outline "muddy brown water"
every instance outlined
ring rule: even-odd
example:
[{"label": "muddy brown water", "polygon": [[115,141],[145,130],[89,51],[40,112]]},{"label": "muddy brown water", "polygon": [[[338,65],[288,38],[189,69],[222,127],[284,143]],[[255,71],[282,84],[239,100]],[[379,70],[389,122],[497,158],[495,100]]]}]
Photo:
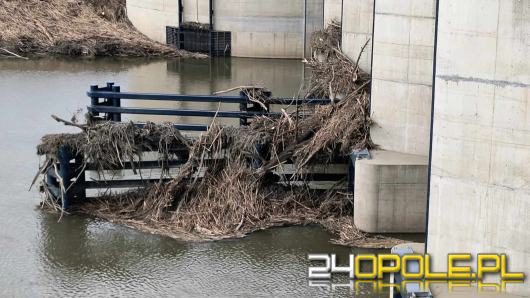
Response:
[{"label": "muddy brown water", "polygon": [[[298,92],[304,73],[302,62],[294,60],[248,59],[188,60],[129,60],[105,59],[89,60],[43,59],[29,61],[6,59],[0,61],[0,166],[0,253],[0,297],[80,296],[105,297],[154,296],[177,297],[270,297],[352,296],[356,293],[347,287],[311,287],[306,277],[309,263],[307,253],[334,253],[344,257],[349,253],[378,252],[373,250],[353,249],[330,244],[330,235],[317,226],[277,228],[252,234],[242,239],[203,243],[188,243],[136,231],[122,226],[83,216],[66,216],[61,222],[57,222],[57,216],[48,214],[36,208],[39,198],[37,190],[27,191],[39,163],[34,148],[43,134],[72,130],[51,121],[50,114],[68,117],[81,108],[85,108],[89,100],[85,94],[90,85],[114,81],[125,91],[206,94],[234,86],[261,82],[279,96],[293,96]],[[373,294],[368,287],[361,287],[358,296],[388,296],[381,294]],[[176,119],[181,122],[197,123],[200,119]]]}]

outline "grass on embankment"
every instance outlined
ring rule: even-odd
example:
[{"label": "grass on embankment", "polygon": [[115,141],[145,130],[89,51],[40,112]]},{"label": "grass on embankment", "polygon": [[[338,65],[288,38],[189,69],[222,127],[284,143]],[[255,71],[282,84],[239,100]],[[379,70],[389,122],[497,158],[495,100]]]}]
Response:
[{"label": "grass on embankment", "polygon": [[9,52],[25,56],[42,56],[55,55],[78,56],[119,56],[142,57],[150,56],[167,57],[204,57],[202,55],[181,51],[153,41],[139,32],[131,25],[126,16],[125,0],[1,0],[0,5],[0,49],[0,55],[10,56]]}]

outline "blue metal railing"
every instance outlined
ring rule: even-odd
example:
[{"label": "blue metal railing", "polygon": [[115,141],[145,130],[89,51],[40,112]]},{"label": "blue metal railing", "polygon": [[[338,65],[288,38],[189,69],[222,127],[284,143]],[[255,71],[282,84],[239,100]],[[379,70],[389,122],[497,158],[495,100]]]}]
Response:
[{"label": "blue metal railing", "polygon": [[[245,92],[240,92],[239,96],[195,95],[166,94],[152,93],[139,93],[121,92],[120,87],[116,86],[112,83],[107,83],[106,87],[91,86],[87,94],[91,99],[91,104],[87,110],[94,116],[99,116],[100,113],[107,114],[106,119],[120,122],[122,114],[160,115],[171,116],[219,117],[224,118],[235,118],[240,119],[240,125],[248,125],[248,119],[258,116],[278,117],[282,113],[270,112],[268,108],[271,105],[288,105],[299,104],[322,105],[331,103],[330,99],[268,98],[264,100],[263,104],[266,108],[249,100]],[[132,100],[142,100],[159,101],[182,102],[228,103],[233,103],[241,105],[239,111],[215,111],[213,110],[152,108],[121,107],[121,99]],[[207,125],[185,124],[174,124],[177,129],[191,131],[204,131],[208,129]]]},{"label": "blue metal railing", "polygon": [[[135,93],[125,92],[103,91],[90,91],[86,93],[89,97],[108,98],[117,98],[121,99],[142,100],[167,101],[194,102],[206,102],[239,103],[246,103],[250,101],[244,96],[228,96],[206,95],[189,95],[171,94],[149,93]],[[328,99],[309,99],[279,98],[270,98],[264,103],[273,104],[291,105],[296,103],[301,104],[328,104],[332,101]]]},{"label": "blue metal railing", "polygon": [[95,112],[111,114],[132,114],[153,115],[176,116],[185,116],[208,117],[237,118],[252,118],[252,117],[265,115],[270,116],[279,116],[281,113],[253,111],[220,111],[206,110],[184,109],[149,108],[136,108],[124,107],[102,106],[92,106],[88,108],[90,112]]}]

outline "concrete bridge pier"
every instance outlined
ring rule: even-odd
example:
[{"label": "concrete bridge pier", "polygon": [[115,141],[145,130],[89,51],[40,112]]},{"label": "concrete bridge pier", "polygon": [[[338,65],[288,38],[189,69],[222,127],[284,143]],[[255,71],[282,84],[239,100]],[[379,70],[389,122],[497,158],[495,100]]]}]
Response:
[{"label": "concrete bridge pier", "polygon": [[424,232],[426,220],[429,142],[430,136],[430,116],[432,97],[432,73],[434,46],[435,12],[435,0],[386,1],[382,0],[345,0],[343,16],[343,49],[353,59],[357,59],[363,46],[369,41],[361,57],[360,67],[372,74],[371,116],[375,123],[371,130],[372,140],[380,146],[380,150],[373,152],[373,160],[361,160],[356,163],[354,220],[357,227],[368,232]]},{"label": "concrete bridge pier", "polygon": [[[427,252],[436,256],[433,269],[445,270],[446,265],[443,257],[448,253],[464,252],[469,253],[506,253],[509,258],[509,270],[530,273],[530,168],[530,59],[530,2],[517,0],[439,0],[437,53],[435,73],[434,122],[433,132]],[[507,291],[515,294],[530,295],[530,286],[527,276],[526,284],[507,285]]]}]

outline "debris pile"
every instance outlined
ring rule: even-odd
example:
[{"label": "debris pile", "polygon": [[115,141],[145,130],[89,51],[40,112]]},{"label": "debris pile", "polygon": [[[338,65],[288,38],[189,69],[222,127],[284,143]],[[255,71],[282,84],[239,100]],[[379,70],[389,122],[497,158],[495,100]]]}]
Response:
[{"label": "debris pile", "polygon": [[134,56],[138,57],[149,56],[178,57],[204,57],[203,55],[190,53],[172,48],[151,40],[139,32],[131,25],[126,16],[125,5],[125,0],[56,0],[52,1],[34,0],[1,0],[0,5],[0,48],[0,55],[10,55],[14,54],[35,56],[54,55],[81,56]]},{"label": "debris pile", "polygon": [[[278,117],[257,116],[247,126],[229,127],[213,124],[208,131],[193,141],[186,139],[170,124],[149,124],[141,128],[129,123],[112,124],[108,122],[97,122],[80,125],[64,122],[79,127],[83,132],[73,135],[45,136],[38,150],[40,154],[49,157],[44,167],[54,162],[59,146],[66,145],[85,157],[85,162],[98,163],[101,169],[118,168],[125,163],[135,163],[141,159],[141,152],[147,149],[158,152],[161,164],[173,159],[185,160],[178,173],[168,181],[152,184],[147,187],[109,195],[78,204],[73,211],[78,211],[135,227],[142,230],[182,239],[198,240],[240,237],[257,230],[287,224],[320,224],[337,235],[336,242],[361,247],[391,247],[397,240],[381,236],[368,235],[356,229],[352,222],[353,210],[353,198],[335,188],[326,191],[311,189],[307,185],[283,180],[278,184],[277,174],[285,163],[293,163],[296,173],[301,173],[309,166],[346,157],[355,149],[374,148],[369,135],[369,77],[339,51],[329,51],[325,61],[315,56],[307,63],[318,77],[312,79],[320,88],[311,85],[307,96],[341,94],[341,100],[330,100],[330,104],[319,106],[302,106],[293,113],[284,112]],[[314,39],[314,49],[337,47],[340,43],[337,26],[329,26],[325,33],[336,38]],[[242,90],[261,105],[267,91],[251,88]],[[185,156],[175,148],[187,148]],[[336,72],[322,71],[331,68]]]},{"label": "debris pile", "polygon": [[210,29],[210,25],[205,23],[195,22],[184,22],[179,25],[180,29],[190,30],[199,31],[209,31]]}]

